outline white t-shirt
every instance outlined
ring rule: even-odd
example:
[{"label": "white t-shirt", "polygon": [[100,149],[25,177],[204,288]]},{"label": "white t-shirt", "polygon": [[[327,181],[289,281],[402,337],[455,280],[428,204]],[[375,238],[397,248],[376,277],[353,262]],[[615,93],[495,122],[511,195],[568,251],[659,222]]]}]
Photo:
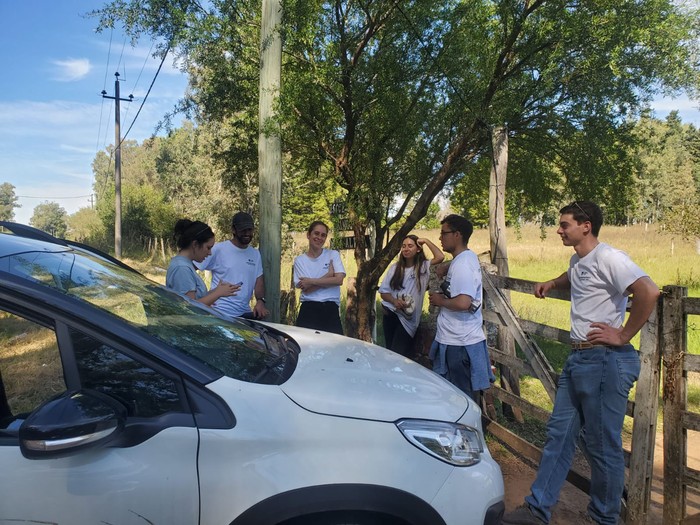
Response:
[{"label": "white t-shirt", "polygon": [[576,341],[585,341],[592,322],[602,322],[616,328],[623,325],[628,294],[627,288],[640,278],[647,275],[623,252],[604,243],[600,243],[582,259],[576,253],[571,257],[568,277],[571,284],[571,340]]},{"label": "white t-shirt", "polygon": [[[338,251],[326,249],[323,249],[320,255],[316,258],[309,257],[306,253],[295,257],[293,272],[294,276],[294,285],[297,286],[301,277],[314,278],[319,278],[324,276],[328,273],[331,262],[335,273],[345,273],[345,269],[343,265]],[[302,291],[300,298],[301,302],[308,301],[323,302],[332,301],[339,305],[340,303],[340,285],[335,286],[323,287],[308,293]]]},{"label": "white t-shirt", "polygon": [[[462,346],[474,344],[486,339],[482,328],[483,322],[481,307],[474,313],[466,311],[455,311],[441,306],[437,321],[437,329],[435,339],[438,343],[449,345]],[[456,297],[463,294],[469,296],[474,300],[482,302],[482,281],[481,268],[476,254],[470,250],[465,250],[455,257],[450,264],[446,279],[449,284],[450,297]]]},{"label": "white t-shirt", "polygon": [[[397,315],[403,327],[409,335],[414,336],[418,328],[420,322],[425,294],[427,290],[427,284],[429,279],[430,259],[423,262],[418,279],[415,272],[415,267],[405,268],[403,278],[402,287],[397,290],[392,289],[390,283],[395,273],[396,267],[396,263],[392,264],[388,271],[379,288],[379,293],[387,293],[396,298],[403,294],[408,294],[413,297],[415,309],[412,315],[407,317],[403,312],[399,311]],[[382,301],[382,305],[394,313],[396,310],[393,304],[387,301]]]},{"label": "white t-shirt", "polygon": [[212,272],[212,279],[211,288],[213,289],[222,281],[234,284],[241,283],[241,287],[235,296],[221,297],[212,306],[222,313],[235,317],[251,312],[250,301],[253,294],[256,280],[263,274],[260,252],[255,248],[249,246],[244,249],[238,247],[228,240],[214,244],[212,252],[202,263],[195,263],[200,270],[206,270]]}]

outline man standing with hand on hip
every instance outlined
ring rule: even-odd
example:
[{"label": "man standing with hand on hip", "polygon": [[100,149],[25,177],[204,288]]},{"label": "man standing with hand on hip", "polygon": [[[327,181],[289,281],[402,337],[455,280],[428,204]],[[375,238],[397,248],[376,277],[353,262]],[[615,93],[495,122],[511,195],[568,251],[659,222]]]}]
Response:
[{"label": "man standing with hand on hip", "polygon": [[[603,220],[602,210],[590,201],[575,201],[560,210],[559,234],[564,245],[574,248],[568,271],[549,281],[535,284],[535,297],[544,298],[552,289],[571,289],[571,351],[560,376],[553,410],[547,425],[547,438],[536,477],[524,505],[505,515],[501,523],[509,525],[547,524],[574,457],[576,443],[578,438],[591,467],[591,487],[586,519],[599,524],[617,525],[624,486],[624,460],[621,437],[629,392],[640,372],[640,358],[630,341],[645,324],[657,301],[660,289],[625,253],[597,240]],[[627,298],[631,293],[633,297],[629,318],[625,321]]]}]

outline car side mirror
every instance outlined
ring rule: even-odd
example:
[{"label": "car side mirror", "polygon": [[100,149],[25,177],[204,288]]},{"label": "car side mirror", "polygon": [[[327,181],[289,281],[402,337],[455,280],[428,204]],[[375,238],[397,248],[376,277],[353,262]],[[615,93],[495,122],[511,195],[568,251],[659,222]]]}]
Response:
[{"label": "car side mirror", "polygon": [[127,412],[125,407],[113,398],[93,390],[86,389],[77,391],[68,391],[47,401],[30,414],[20,427],[19,432],[20,449],[25,458],[31,459],[52,458],[74,454],[87,449],[104,445],[118,435],[124,427]]}]

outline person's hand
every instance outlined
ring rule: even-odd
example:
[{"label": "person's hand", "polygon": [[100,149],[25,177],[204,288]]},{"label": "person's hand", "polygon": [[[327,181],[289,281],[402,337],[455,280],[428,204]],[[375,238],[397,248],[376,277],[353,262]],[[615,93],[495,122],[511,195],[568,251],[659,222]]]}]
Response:
[{"label": "person's hand", "polygon": [[253,310],[253,314],[256,319],[261,319],[269,315],[269,311],[266,307],[264,301],[258,299]]},{"label": "person's hand", "polygon": [[618,328],[615,328],[605,323],[595,322],[590,325],[590,330],[587,334],[587,341],[593,344],[609,346],[622,346],[630,342],[622,337],[622,327]]},{"label": "person's hand", "polygon": [[427,240],[426,238],[418,238],[416,241],[417,245],[422,248],[425,244]]},{"label": "person's hand", "polygon": [[443,293],[435,292],[430,292],[429,295],[429,299],[430,305],[440,307],[444,305],[446,301],[446,297]]},{"label": "person's hand", "polygon": [[534,287],[534,293],[535,297],[540,298],[545,298],[547,293],[555,287],[555,284],[554,280],[548,280],[550,281],[536,283]]},{"label": "person's hand", "polygon": [[406,308],[407,304],[403,299],[399,298],[395,298],[393,302],[394,307],[398,310],[402,310]]},{"label": "person's hand", "polygon": [[310,290],[314,285],[311,278],[303,277],[302,276],[299,280],[297,287],[301,289],[301,290],[305,292]]},{"label": "person's hand", "polygon": [[234,296],[241,289],[241,285],[237,284],[233,284],[223,281],[221,281],[215,289],[218,297],[223,297]]}]

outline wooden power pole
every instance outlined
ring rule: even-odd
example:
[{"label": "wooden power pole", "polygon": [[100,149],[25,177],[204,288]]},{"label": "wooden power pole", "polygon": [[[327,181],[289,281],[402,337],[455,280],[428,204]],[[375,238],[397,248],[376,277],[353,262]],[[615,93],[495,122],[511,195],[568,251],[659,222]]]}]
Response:
[{"label": "wooden power pole", "polygon": [[106,91],[102,91],[102,97],[115,100],[115,228],[114,232],[115,238],[115,257],[120,259],[122,255],[121,200],[121,147],[120,124],[120,101],[132,102],[134,96],[129,94],[129,98],[120,98],[119,79],[119,73],[115,72],[115,95],[112,97],[107,95]]},{"label": "wooden power pole", "polygon": [[282,179],[281,156],[281,141],[278,131],[270,131],[269,122],[275,116],[274,105],[279,97],[281,78],[282,47],[280,29],[282,10],[281,0],[262,0],[261,48],[260,55],[259,134],[259,142],[258,146],[259,158],[260,247],[267,298],[266,305],[270,312],[269,321],[280,322],[280,288],[281,244],[281,183]]}]

